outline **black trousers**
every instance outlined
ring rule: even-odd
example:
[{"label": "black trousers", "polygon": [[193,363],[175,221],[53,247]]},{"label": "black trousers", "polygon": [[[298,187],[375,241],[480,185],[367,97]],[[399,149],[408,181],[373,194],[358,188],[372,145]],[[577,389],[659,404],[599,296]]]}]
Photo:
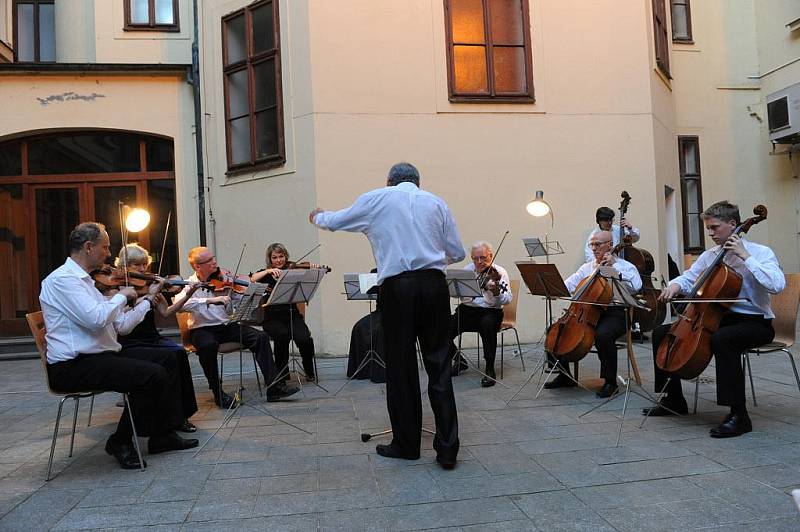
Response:
[{"label": "black trousers", "polygon": [[[47,369],[50,386],[55,390],[65,393],[93,390],[112,391],[129,394],[138,436],[150,436],[161,435],[176,427],[183,421],[177,389],[178,375],[174,356],[165,349],[143,349],[127,352],[108,352],[80,355],[72,360],[48,364]],[[133,433],[127,406],[119,419],[115,437],[122,441],[129,441]]]},{"label": "black trousers", "polygon": [[[503,315],[502,309],[478,307],[460,304],[456,309],[455,313],[450,317],[450,339],[456,338],[460,332],[478,332],[483,345],[484,358],[488,366],[493,367],[496,355],[497,339],[497,333],[502,323]],[[450,357],[454,356],[457,351],[455,343],[451,341],[450,348]]]},{"label": "black trousers", "polygon": [[[625,310],[621,308],[609,308],[600,315],[595,331],[595,345],[600,363],[600,376],[608,383],[614,384],[616,380],[618,364],[618,355],[617,351],[616,340],[625,333],[626,327]],[[563,363],[564,371],[569,372],[568,364]]]},{"label": "black trousers", "polygon": [[183,418],[188,419],[198,411],[192,375],[187,352],[184,347],[165,337],[161,337],[149,341],[137,341],[123,344],[123,352],[127,354],[139,352],[130,350],[143,348],[150,349],[163,349],[169,351],[175,359],[175,362],[178,374],[178,390]]},{"label": "black trousers", "polygon": [[381,323],[383,328],[387,384],[387,405],[393,432],[393,443],[405,453],[416,454],[420,451],[422,420],[421,401],[415,344],[415,339],[419,339],[425,368],[428,375],[428,393],[436,424],[436,432],[433,444],[438,454],[445,459],[455,459],[459,448],[457,413],[450,370],[448,327],[450,315],[448,290],[443,272],[436,270],[421,270],[407,272],[385,279],[380,287]]},{"label": "black trousers", "polygon": [[281,305],[266,309],[262,326],[264,330],[274,342],[274,358],[276,367],[284,379],[288,377],[288,368],[290,344],[292,336],[301,356],[305,373],[309,376],[314,375],[314,368],[313,361],[315,354],[314,343],[310,331],[296,305]]},{"label": "black trousers", "polygon": [[[771,319],[766,319],[761,315],[743,314],[730,312],[724,316],[720,326],[711,338],[711,346],[715,361],[717,388],[717,404],[727,406],[739,406],[745,404],[745,377],[741,356],[744,351],[771,342],[775,336]],[[685,403],[681,385],[681,379],[675,376],[671,378],[669,374],[658,368],[655,361],[659,345],[672,325],[662,325],[654,329],[652,336],[655,382],[655,391],[660,392],[667,383],[665,399],[667,403],[678,404]]]},{"label": "black trousers", "polygon": [[267,385],[273,384],[277,377],[277,372],[268,335],[249,326],[235,323],[228,323],[219,325],[196,328],[191,330],[190,340],[196,349],[198,358],[208,382],[210,390],[217,396],[221,385],[217,360],[218,348],[221,343],[241,341],[242,345],[254,353]]}]

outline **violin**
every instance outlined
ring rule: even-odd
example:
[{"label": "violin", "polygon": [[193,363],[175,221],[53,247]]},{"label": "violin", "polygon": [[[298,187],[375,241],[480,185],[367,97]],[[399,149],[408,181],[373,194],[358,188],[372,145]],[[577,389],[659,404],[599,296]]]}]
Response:
[{"label": "violin", "polygon": [[218,269],[206,282],[214,292],[220,292],[229,289],[238,294],[244,294],[247,288],[251,283],[246,276],[241,275],[233,276],[228,270]]},{"label": "violin", "polygon": [[[728,250],[723,247],[713,262],[698,278],[687,295],[687,299],[693,300],[683,309],[658,348],[656,359],[656,363],[660,369],[684,379],[694,379],[707,367],[713,354],[711,347],[711,336],[719,327],[724,314],[731,302],[704,302],[696,300],[706,299],[715,300],[736,298],[740,293],[743,281],[741,275],[723,262]],[[752,211],[755,215],[736,227],[733,234],[747,233],[751,226],[767,219],[767,207],[758,204]]]},{"label": "violin", "polygon": [[506,283],[502,282],[502,277],[499,271],[492,265],[490,265],[481,272],[478,276],[478,283],[481,290],[486,291],[488,290],[487,286],[490,281],[494,281],[499,290],[499,293],[504,293],[508,291],[508,287]]},{"label": "violin", "polygon": [[329,266],[321,264],[315,264],[307,261],[305,262],[297,262],[287,261],[280,269],[284,270],[297,269],[316,269],[316,268],[325,270],[326,273],[329,273],[333,270]]},{"label": "violin", "polygon": [[[91,273],[97,289],[102,293],[125,286],[130,286],[136,289],[137,295],[142,296],[147,295],[151,284],[163,279],[163,287],[161,293],[171,297],[177,295],[184,287],[192,284],[192,282],[185,280],[178,275],[172,275],[159,279],[157,275],[150,273],[144,273],[128,269],[126,280],[125,270],[121,268],[114,268],[107,266]],[[209,284],[201,283],[201,287],[209,288]]]}]

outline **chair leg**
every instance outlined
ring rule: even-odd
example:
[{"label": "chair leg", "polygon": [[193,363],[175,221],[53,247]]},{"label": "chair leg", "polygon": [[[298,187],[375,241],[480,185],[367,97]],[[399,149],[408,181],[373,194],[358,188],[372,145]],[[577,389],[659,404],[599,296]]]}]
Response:
[{"label": "chair leg", "polygon": [[87,424],[88,428],[91,424],[92,417],[93,411],[93,407],[95,396],[96,395],[92,395],[90,399],[90,406]]},{"label": "chair leg", "polygon": [[501,360],[500,377],[501,381],[503,379],[504,357],[504,331],[500,331],[501,341]]},{"label": "chair leg", "polygon": [[319,378],[320,380],[317,364],[317,359],[316,354],[312,357],[312,361],[314,368],[315,376],[314,381],[315,383],[319,383]]},{"label": "chair leg", "polygon": [[748,352],[744,352],[744,359],[746,367],[750,382],[751,390],[753,398],[753,403],[754,407],[757,407],[757,403],[756,394],[753,381],[753,378],[750,361]]},{"label": "chair leg", "polygon": [[787,349],[781,349],[781,351],[785,352],[788,356],[791,363],[794,374],[798,388],[799,392],[800,390],[800,376],[798,376],[798,372],[796,366],[792,353]]},{"label": "chair leg", "polygon": [[141,452],[136,428],[129,399],[129,395],[126,393],[124,396],[124,400],[128,411],[132,429],[133,433],[133,441],[135,449],[136,450],[140,465],[140,468],[143,472],[145,468],[144,461]]},{"label": "chair leg", "polygon": [[259,371],[256,359],[256,357],[255,353],[252,353],[252,355],[254,366],[254,372],[256,377],[259,394],[260,397],[264,397],[263,396],[262,388],[259,375]]},{"label": "chair leg", "polygon": [[220,367],[218,383],[218,391],[219,395],[220,405],[222,405],[223,390],[222,386],[224,375],[224,355],[218,355],[220,360]]},{"label": "chair leg", "polygon": [[49,481],[51,477],[50,476],[58,432],[62,411],[64,402],[71,397],[65,395],[61,400],[59,404],[53,435],[50,454],[48,464],[45,481]]},{"label": "chair leg", "polygon": [[68,456],[71,458],[73,454],[74,442],[76,427],[77,419],[79,408],[80,397],[75,396],[74,401],[74,407],[72,428],[70,444],[70,448]]},{"label": "chair leg", "polygon": [[514,327],[510,328],[514,331],[517,345],[518,347],[518,351],[523,371],[526,371],[523,354],[518,334],[516,327]]},{"label": "chair leg", "polygon": [[697,413],[698,398],[699,392],[699,383],[700,377],[699,374],[695,381],[694,403],[693,411],[693,415]]}]

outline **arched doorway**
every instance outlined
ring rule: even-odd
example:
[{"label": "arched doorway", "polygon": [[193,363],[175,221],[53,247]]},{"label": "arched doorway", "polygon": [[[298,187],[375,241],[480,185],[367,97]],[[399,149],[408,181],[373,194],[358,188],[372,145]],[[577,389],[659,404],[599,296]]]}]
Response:
[{"label": "arched doorway", "polygon": [[161,251],[164,246],[162,272],[169,273],[177,272],[177,236],[173,226],[164,245],[164,230],[168,213],[175,219],[175,182],[173,141],[167,138],[130,132],[92,130],[49,133],[0,141],[0,271],[6,272],[7,278],[0,286],[0,337],[29,335],[24,315],[38,309],[38,296],[41,279],[65,261],[68,233],[78,222],[91,220],[105,223],[112,241],[112,254],[120,249],[119,203],[147,208],[151,214],[151,225],[140,234],[132,236],[150,250],[157,262],[162,260]]}]

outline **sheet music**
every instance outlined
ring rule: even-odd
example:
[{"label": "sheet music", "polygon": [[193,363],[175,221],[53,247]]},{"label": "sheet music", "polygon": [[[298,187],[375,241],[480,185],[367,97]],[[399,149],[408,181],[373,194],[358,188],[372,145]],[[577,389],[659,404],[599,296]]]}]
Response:
[{"label": "sheet music", "polygon": [[363,274],[353,273],[344,273],[343,278],[346,298],[349,300],[373,300],[377,299],[377,294],[373,289],[373,293],[366,293],[361,291],[360,287],[359,276]]},{"label": "sheet music", "polygon": [[373,288],[377,286],[377,273],[363,273],[359,274],[358,273],[359,289],[361,292],[366,294],[370,292]]}]

